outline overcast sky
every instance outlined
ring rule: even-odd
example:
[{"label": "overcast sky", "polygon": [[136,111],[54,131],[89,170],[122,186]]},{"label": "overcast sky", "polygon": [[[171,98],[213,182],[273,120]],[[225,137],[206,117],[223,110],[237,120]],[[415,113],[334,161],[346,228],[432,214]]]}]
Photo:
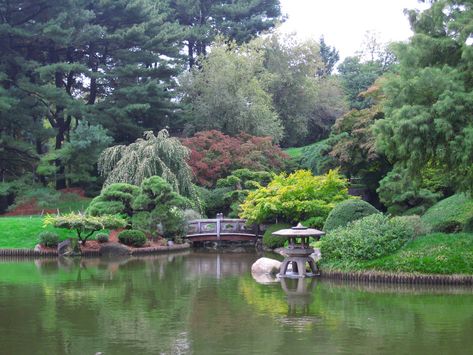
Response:
[{"label": "overcast sky", "polygon": [[363,41],[366,31],[373,31],[379,33],[379,37],[382,42],[406,40],[412,35],[407,18],[402,9],[425,8],[426,4],[420,4],[415,0],[280,0],[283,14],[288,16],[287,21],[281,26],[280,31],[287,33],[294,32],[302,39],[312,38],[318,40],[323,34],[326,43],[337,48],[342,58],[355,54]]}]

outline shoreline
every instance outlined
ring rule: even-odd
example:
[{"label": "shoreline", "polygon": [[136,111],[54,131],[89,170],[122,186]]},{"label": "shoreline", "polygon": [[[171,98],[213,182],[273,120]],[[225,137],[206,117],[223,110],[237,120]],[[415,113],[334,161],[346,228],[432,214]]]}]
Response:
[{"label": "shoreline", "polygon": [[398,273],[393,273],[378,271],[356,271],[350,272],[335,270],[320,270],[320,277],[323,278],[341,281],[370,282],[392,284],[408,284],[412,285],[419,284],[444,285],[473,285],[473,275],[467,274],[453,274],[449,275],[437,274]]},{"label": "shoreline", "polygon": [[[45,251],[38,251],[33,249],[17,248],[19,249],[10,248],[12,249],[2,248],[0,251],[0,258],[5,257],[17,257],[30,258],[53,257],[59,257],[58,252],[49,250]],[[130,256],[150,255],[170,252],[190,249],[190,244],[186,243],[181,244],[177,244],[170,246],[149,247],[137,248],[130,248]],[[78,257],[102,257],[99,249],[96,250],[86,250],[81,253]]]}]

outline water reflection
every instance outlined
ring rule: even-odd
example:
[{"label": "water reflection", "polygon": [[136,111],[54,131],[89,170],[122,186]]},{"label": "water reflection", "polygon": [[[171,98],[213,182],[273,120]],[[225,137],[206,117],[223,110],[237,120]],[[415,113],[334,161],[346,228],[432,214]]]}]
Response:
[{"label": "water reflection", "polygon": [[26,354],[34,352],[40,354],[160,354],[223,354],[354,353],[415,354],[432,353],[455,354],[469,353],[473,346],[473,310],[473,288],[394,285],[334,282],[318,279],[283,279],[278,283],[260,284],[253,279],[250,272],[251,265],[259,256],[255,254],[181,252],[140,258],[126,258],[114,260],[96,259],[44,259],[32,261],[0,261],[0,352],[7,354]]},{"label": "water reflection", "polygon": [[309,306],[312,301],[312,292],[316,284],[316,280],[313,278],[281,278],[280,281],[282,289],[286,295],[287,302],[289,307],[288,313],[292,316],[299,315],[306,315],[310,313],[310,308]]}]

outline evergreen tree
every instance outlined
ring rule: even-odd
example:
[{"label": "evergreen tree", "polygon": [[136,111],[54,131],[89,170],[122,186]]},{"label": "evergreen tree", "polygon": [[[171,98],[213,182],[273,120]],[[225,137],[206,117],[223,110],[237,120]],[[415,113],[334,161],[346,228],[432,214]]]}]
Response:
[{"label": "evergreen tree", "polygon": [[240,44],[248,41],[265,31],[274,27],[278,22],[282,21],[279,0],[222,0],[218,1],[212,0],[170,0],[170,6],[174,11],[176,20],[184,27],[189,67],[193,67],[198,56],[207,55],[207,49],[217,36],[221,35]]},{"label": "evergreen tree", "polygon": [[[49,137],[54,136],[53,149],[60,150],[68,139],[72,126],[82,120],[98,120],[113,132],[119,141],[131,141],[142,134],[143,128],[152,129],[163,128],[174,115],[174,106],[171,102],[170,91],[173,87],[173,77],[179,70],[178,63],[172,58],[177,58],[182,33],[178,25],[169,21],[169,10],[164,0],[122,0],[98,2],[87,2],[80,0],[37,1],[33,0],[12,1],[0,0],[0,44],[2,51],[0,58],[0,83],[3,90],[0,94],[0,105],[11,107],[8,116],[3,111],[0,115],[4,134],[24,140],[36,149],[36,154],[44,154]],[[65,187],[65,164],[59,157],[55,160],[56,168],[56,187]]]},{"label": "evergreen tree", "polygon": [[412,11],[409,14],[414,35],[408,44],[398,44],[395,50],[400,63],[398,74],[390,76],[385,89],[387,100],[385,106],[386,117],[376,125],[380,149],[391,159],[407,170],[408,178],[416,177],[423,168],[432,164],[442,167],[445,173],[450,171],[458,188],[473,191],[473,185],[473,64],[473,48],[471,44],[471,26],[468,25],[473,17],[473,4],[469,1],[442,0],[433,2],[430,8],[420,13]]},{"label": "evergreen tree", "polygon": [[324,37],[322,36],[319,41],[320,52],[320,56],[324,64],[324,66],[317,71],[317,75],[321,77],[325,77],[332,74],[336,64],[339,60],[339,53],[335,47],[331,47],[325,43]]}]

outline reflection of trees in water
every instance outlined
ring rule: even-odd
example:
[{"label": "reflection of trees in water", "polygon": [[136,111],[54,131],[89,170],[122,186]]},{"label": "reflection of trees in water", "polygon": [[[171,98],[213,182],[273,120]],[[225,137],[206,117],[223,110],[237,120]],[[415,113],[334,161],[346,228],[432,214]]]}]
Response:
[{"label": "reflection of trees in water", "polygon": [[[33,285],[23,284],[9,294],[1,294],[1,300],[12,305],[2,315],[1,328],[6,326],[3,320],[27,312],[28,318],[13,323],[17,340],[19,335],[34,344],[37,353],[95,353],[99,351],[116,354],[152,352],[171,352],[175,348],[182,348],[187,340],[177,339],[175,334],[186,334],[186,320],[189,313],[189,301],[192,297],[193,287],[183,280],[184,268],[183,254],[176,256],[164,255],[107,262],[99,259],[78,259],[66,264],[59,263],[58,259],[29,264],[42,275],[47,271],[48,278],[42,279],[42,283]],[[4,350],[11,349],[11,353],[28,353],[18,342],[12,341]],[[23,301],[20,306],[17,301],[19,294]],[[50,271],[56,269],[56,274]]]}]

